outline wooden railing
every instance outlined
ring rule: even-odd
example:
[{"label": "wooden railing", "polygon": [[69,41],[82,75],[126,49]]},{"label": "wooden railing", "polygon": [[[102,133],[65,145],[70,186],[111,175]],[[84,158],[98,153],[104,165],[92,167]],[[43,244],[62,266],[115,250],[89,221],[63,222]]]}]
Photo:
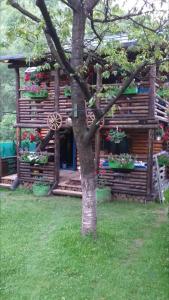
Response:
[{"label": "wooden railing", "polygon": [[156,95],[155,106],[155,118],[161,121],[168,122],[168,117],[167,112],[169,109],[169,102],[164,99],[163,100],[160,96]]},{"label": "wooden railing", "polygon": [[98,181],[102,182],[104,181],[106,186],[111,186],[113,192],[116,193],[132,194],[141,195],[145,196],[147,191],[147,171],[146,169],[142,169],[136,168],[130,172],[128,173],[116,172],[109,168],[100,168],[99,171]]}]

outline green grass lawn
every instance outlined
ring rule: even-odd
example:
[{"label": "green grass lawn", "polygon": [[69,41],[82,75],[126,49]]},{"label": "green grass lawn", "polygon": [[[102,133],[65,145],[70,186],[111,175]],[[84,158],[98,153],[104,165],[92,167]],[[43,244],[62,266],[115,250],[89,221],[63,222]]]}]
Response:
[{"label": "green grass lawn", "polygon": [[51,300],[139,300],[169,300],[169,226],[167,212],[167,206],[157,204],[115,203],[99,204],[98,209],[98,234],[95,242],[91,237],[81,238],[80,233],[80,225],[81,205],[79,199],[62,198],[54,197],[39,199],[24,191],[18,191],[14,192],[1,190],[1,300],[13,299],[18,300],[42,300],[46,299]]}]

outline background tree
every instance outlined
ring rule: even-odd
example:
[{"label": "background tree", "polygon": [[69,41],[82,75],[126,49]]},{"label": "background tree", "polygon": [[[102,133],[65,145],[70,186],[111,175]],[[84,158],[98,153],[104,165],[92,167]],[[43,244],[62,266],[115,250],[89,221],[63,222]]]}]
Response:
[{"label": "background tree", "polygon": [[[95,173],[94,155],[91,140],[92,140],[99,127],[99,122],[114,104],[134,78],[146,65],[165,60],[168,52],[168,21],[166,12],[163,8],[164,1],[160,1],[161,6],[156,9],[153,1],[142,0],[138,6],[130,9],[126,7],[126,11],[122,10],[116,1],[106,0],[63,0],[57,1],[57,6],[55,1],[46,1],[42,0],[32,1],[28,12],[22,1],[8,0],[9,4],[22,13],[22,22],[17,26],[15,36],[19,31],[19,36],[24,38],[33,48],[34,39],[36,39],[35,48],[35,53],[39,55],[48,46],[54,58],[69,76],[71,84],[72,104],[72,111],[77,106],[77,117],[72,116],[73,130],[79,155],[81,170],[82,200],[82,234],[91,233],[95,235],[96,231],[96,203],[95,186],[96,188]],[[105,65],[108,67],[116,63],[128,72],[128,77],[119,91],[116,97],[112,97],[107,106],[103,111],[97,107],[94,100],[97,98],[97,94],[93,95],[89,89],[85,80],[85,76],[89,63],[96,58],[101,62],[104,53],[104,63],[102,67],[103,71],[107,71]],[[136,39],[137,43],[134,50],[137,54],[135,60],[131,62],[128,59],[127,52],[115,38],[110,41],[109,36],[114,36],[120,33],[126,33],[129,39]],[[95,120],[90,128],[87,127],[85,108],[86,106],[85,102],[89,103],[95,115]],[[65,49],[65,44],[70,46],[69,57]],[[44,37],[46,38],[47,43],[43,47]],[[101,70],[100,65],[96,65],[97,70]],[[87,58],[84,60],[84,53]],[[32,11],[37,13],[32,15]],[[39,7],[39,11],[35,8]],[[31,28],[35,28],[30,32]]]}]

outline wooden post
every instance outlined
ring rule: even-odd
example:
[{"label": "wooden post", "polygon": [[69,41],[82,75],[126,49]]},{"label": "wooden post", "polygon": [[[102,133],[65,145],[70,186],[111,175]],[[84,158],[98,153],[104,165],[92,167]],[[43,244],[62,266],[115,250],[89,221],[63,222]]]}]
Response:
[{"label": "wooden post", "polygon": [[21,140],[21,129],[17,127],[16,130],[16,146],[17,162],[17,175],[19,181],[20,179],[20,165],[19,154],[20,154],[19,152]]},{"label": "wooden post", "polygon": [[[19,67],[17,67],[16,69],[15,67],[16,81],[16,85],[15,83],[16,91],[16,123],[18,124],[20,121],[19,106],[20,90],[20,76]],[[17,175],[19,181],[20,179],[20,167],[19,152],[21,140],[21,129],[17,127],[16,130],[16,145],[17,161]]]},{"label": "wooden post", "polygon": [[19,106],[20,90],[20,76],[19,67],[17,68],[15,68],[16,80],[16,85],[15,83],[16,91],[16,120],[18,124],[20,120],[19,113]]},{"label": "wooden post", "polygon": [[[55,167],[54,172],[55,183],[56,183],[55,187],[57,186],[59,181],[60,165],[60,140],[59,133],[57,130],[54,134],[54,161]],[[59,78],[59,72],[60,71],[56,70],[54,75],[55,89],[55,111],[59,112]]]},{"label": "wooden post", "polygon": [[150,87],[149,98],[150,96],[149,107],[149,117],[150,119],[154,119],[155,117],[155,107],[156,91],[156,66],[154,65],[150,67],[149,77]]},{"label": "wooden post", "polygon": [[149,129],[148,132],[148,149],[147,166],[147,199],[150,200],[152,196],[153,188],[153,147],[154,133],[154,129]]},{"label": "wooden post", "polygon": [[[100,158],[100,129],[98,129],[95,136],[95,164],[96,172],[99,168]],[[98,94],[100,90],[102,85],[102,77],[101,70],[99,67],[97,70],[97,78],[96,87],[96,91]],[[100,100],[98,96],[97,95],[96,105],[98,109],[100,106]]]}]

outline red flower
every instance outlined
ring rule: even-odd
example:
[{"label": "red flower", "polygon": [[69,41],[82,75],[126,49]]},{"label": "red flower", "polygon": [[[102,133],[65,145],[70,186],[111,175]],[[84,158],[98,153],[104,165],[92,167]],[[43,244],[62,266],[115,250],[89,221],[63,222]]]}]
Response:
[{"label": "red flower", "polygon": [[22,140],[26,139],[28,136],[28,132],[26,131],[24,131],[22,135]]},{"label": "red flower", "polygon": [[25,74],[25,78],[24,79],[25,81],[29,81],[30,79],[30,74],[26,73]]},{"label": "red flower", "polygon": [[35,141],[35,136],[31,133],[29,138],[31,142]]},{"label": "red flower", "polygon": [[102,174],[102,175],[106,174],[106,170],[100,170],[100,174]]}]

